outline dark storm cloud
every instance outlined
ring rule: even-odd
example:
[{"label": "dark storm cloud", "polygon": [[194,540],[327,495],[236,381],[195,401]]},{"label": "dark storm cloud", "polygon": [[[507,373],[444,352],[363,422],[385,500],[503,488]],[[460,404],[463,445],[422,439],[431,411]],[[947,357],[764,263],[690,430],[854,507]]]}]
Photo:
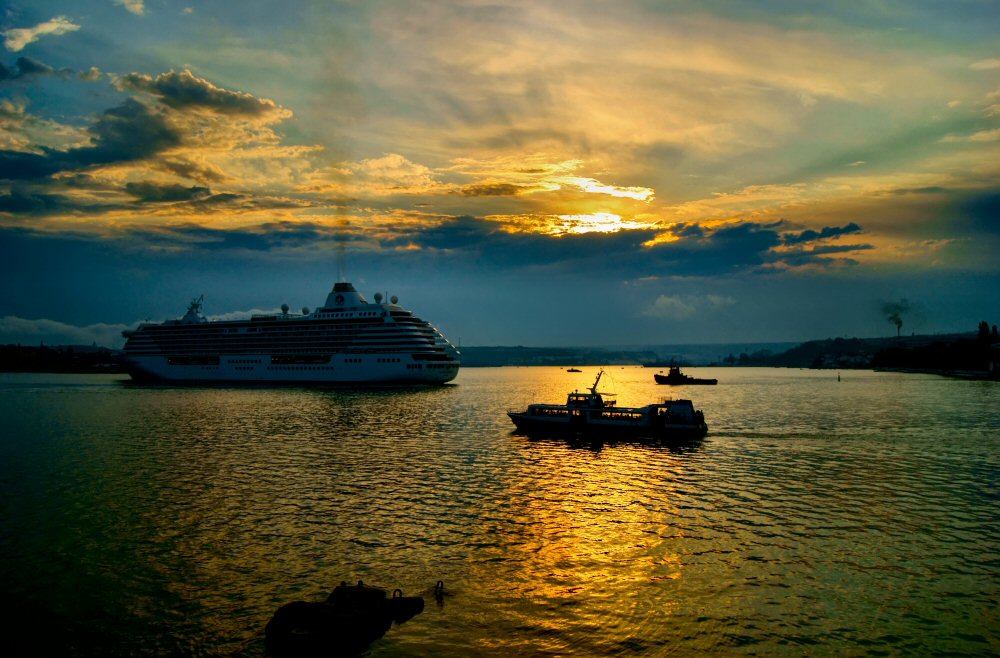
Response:
[{"label": "dark storm cloud", "polygon": [[[467,260],[479,266],[507,269],[540,269],[571,272],[585,268],[588,273],[600,272],[624,278],[655,276],[708,276],[767,271],[780,262],[792,267],[833,264],[835,255],[871,249],[871,245],[829,245],[783,253],[775,249],[786,243],[779,229],[782,223],[763,224],[748,222],[711,231],[695,224],[674,226],[671,233],[680,240],[647,246],[657,233],[653,230],[638,230],[553,236],[528,233],[510,233],[500,230],[498,225],[466,216],[454,218],[435,227],[406,234],[383,246],[417,245],[423,249],[403,256],[418,259],[434,258],[436,252],[447,252],[450,260]],[[852,227],[816,232],[818,237],[856,231]]]},{"label": "dark storm cloud", "polygon": [[182,247],[190,250],[215,252],[240,251],[268,252],[305,246],[321,246],[334,241],[334,230],[330,227],[318,224],[275,222],[250,229],[215,229],[194,225],[173,226],[131,231],[128,235],[128,241],[134,245],[153,249],[168,248],[172,250]]},{"label": "dark storm cloud", "polygon": [[727,226],[711,232],[705,231],[699,227],[698,231],[690,230],[690,237],[684,236],[684,229],[680,234],[681,240],[657,245],[649,250],[659,270],[647,274],[693,275],[704,275],[723,274],[744,271],[754,271],[773,260],[772,249],[782,243],[781,237],[776,229],[780,224],[761,224],[749,222],[733,226]]},{"label": "dark storm cloud", "polygon": [[17,188],[13,188],[9,194],[0,195],[0,212],[36,215],[59,211],[69,206],[64,197],[56,195],[35,193]]},{"label": "dark storm cloud", "polygon": [[125,162],[143,159],[181,143],[181,136],[168,125],[162,116],[134,99],[128,99],[120,105],[103,112],[92,129],[91,145],[64,151],[42,148],[42,154],[38,154],[15,151],[0,151],[0,179],[15,180],[40,179],[62,171],[68,171],[89,166]]},{"label": "dark storm cloud", "polygon": [[461,188],[458,192],[461,196],[480,197],[507,196],[514,196],[531,190],[532,188],[526,186],[504,183],[495,183],[493,184],[479,184],[469,185]]},{"label": "dark storm cloud", "polygon": [[75,149],[67,153],[68,158],[85,165],[94,164],[102,164],[143,159],[169,148],[179,145],[181,141],[180,135],[167,124],[163,116],[134,99],[129,99],[117,107],[107,110],[101,115],[93,129],[93,146]]},{"label": "dark storm cloud", "polygon": [[[150,228],[130,231],[122,237],[138,251],[276,253],[293,250],[303,256],[310,252],[318,258],[346,242],[354,255],[377,252],[380,259],[413,265],[500,271],[543,271],[555,274],[598,273],[618,280],[652,276],[708,276],[763,272],[780,262],[794,267],[831,264],[833,255],[872,248],[868,245],[829,245],[807,250],[780,253],[774,249],[784,243],[777,224],[759,224],[750,222],[713,231],[692,224],[674,228],[678,241],[646,246],[656,235],[656,230],[631,230],[614,233],[591,233],[556,236],[506,232],[499,224],[462,215],[433,226],[403,229],[395,236],[374,245],[364,232],[346,231],[327,223],[277,222],[250,228],[216,229],[195,225]],[[295,203],[284,199],[261,199],[229,194],[213,194],[206,188],[131,183],[126,189],[143,202],[189,203],[202,209],[219,205],[218,211],[229,212],[246,204]],[[21,199],[5,201],[33,207],[42,213],[59,199]]]},{"label": "dark storm cloud", "polygon": [[594,233],[556,237],[529,233],[511,233],[501,230],[500,225],[469,216],[453,217],[438,225],[405,233],[383,244],[389,248],[415,245],[421,247],[421,251],[405,252],[399,257],[419,260],[436,259],[444,252],[451,264],[462,262],[484,268],[491,267],[502,269],[543,268],[548,270],[577,268],[583,262],[590,262],[589,270],[603,268],[607,261],[619,261],[623,258],[634,258],[637,251],[642,252],[642,242],[653,237],[653,231],[624,231],[613,234],[600,234]]},{"label": "dark storm cloud", "polygon": [[248,93],[220,88],[184,69],[180,72],[170,71],[154,77],[145,74],[131,73],[117,79],[117,86],[123,89],[145,92],[156,96],[162,103],[175,109],[194,108],[208,109],[223,114],[233,114],[253,116],[266,115],[275,112],[276,106],[272,101],[258,98]]},{"label": "dark storm cloud", "polygon": [[58,152],[42,155],[17,151],[0,151],[0,179],[13,180],[28,180],[44,178],[66,168],[71,168],[59,156]]},{"label": "dark storm cloud", "polygon": [[219,182],[226,180],[225,174],[218,170],[200,165],[182,158],[163,158],[159,163],[161,167],[176,174],[181,177],[194,180]]},{"label": "dark storm cloud", "polygon": [[788,245],[800,244],[847,234],[857,233],[862,231],[861,227],[857,224],[852,222],[845,226],[841,227],[825,227],[818,232],[814,230],[806,230],[799,233],[786,233],[782,236],[785,244]]},{"label": "dark storm cloud", "polygon": [[[449,251],[449,258],[465,258],[485,267],[546,269],[570,272],[585,268],[590,273],[598,271],[624,278],[675,275],[708,275],[756,270],[775,261],[777,256],[772,250],[783,242],[775,224],[746,223],[710,232],[693,224],[673,228],[679,240],[650,247],[644,245],[656,236],[655,230],[632,230],[613,233],[593,233],[553,236],[525,233],[507,233],[494,224],[469,217],[457,217],[436,227],[398,238],[398,245],[415,244],[425,249]],[[426,258],[430,255],[414,252],[413,258]]]},{"label": "dark storm cloud", "polygon": [[203,198],[211,194],[209,188],[197,186],[187,187],[175,184],[171,185],[159,185],[147,182],[126,183],[125,190],[142,202],[170,202],[189,201]]},{"label": "dark storm cloud", "polygon": [[673,227],[671,232],[677,237],[686,238],[701,238],[705,236],[705,231],[699,224],[680,224]]},{"label": "dark storm cloud", "polygon": [[22,80],[34,77],[58,74],[59,75],[70,75],[73,73],[68,69],[63,69],[57,70],[52,67],[37,60],[27,57],[19,57],[13,66],[9,67],[0,62],[0,82]]},{"label": "dark storm cloud", "polygon": [[478,252],[497,242],[505,242],[508,234],[500,231],[498,225],[478,220],[470,216],[462,216],[449,219],[437,226],[419,230],[414,234],[401,235],[396,241],[390,241],[390,246],[402,246],[408,244],[414,244],[426,249],[445,250],[470,249]]},{"label": "dark storm cloud", "polygon": [[855,264],[854,259],[840,258],[835,259],[828,257],[833,255],[872,250],[875,246],[868,244],[856,244],[852,245],[833,245],[819,246],[812,249],[781,253],[779,261],[783,264],[795,267],[801,267],[809,265],[829,265],[835,260],[841,263]]}]

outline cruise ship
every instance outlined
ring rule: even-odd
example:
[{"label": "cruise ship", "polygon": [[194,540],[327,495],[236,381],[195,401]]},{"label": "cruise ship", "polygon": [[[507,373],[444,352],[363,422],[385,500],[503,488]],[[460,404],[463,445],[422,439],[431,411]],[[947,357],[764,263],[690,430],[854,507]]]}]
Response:
[{"label": "cruise ship", "polygon": [[139,381],[352,384],[363,385],[400,384],[441,384],[456,378],[460,364],[460,353],[436,328],[399,306],[396,296],[387,301],[377,292],[371,304],[348,282],[336,282],[323,305],[312,311],[304,307],[301,314],[289,313],[285,304],[280,313],[255,315],[241,321],[209,321],[202,313],[203,298],[192,300],[184,317],[159,323],[141,323],[136,329],[124,331],[124,355],[132,378]]}]

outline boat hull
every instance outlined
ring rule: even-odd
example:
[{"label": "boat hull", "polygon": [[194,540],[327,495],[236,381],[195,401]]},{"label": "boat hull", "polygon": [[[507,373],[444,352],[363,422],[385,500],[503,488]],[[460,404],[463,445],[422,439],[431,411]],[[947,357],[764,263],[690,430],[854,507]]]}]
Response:
[{"label": "boat hull", "polygon": [[529,435],[546,436],[586,436],[598,438],[620,439],[689,440],[704,437],[709,429],[705,423],[666,423],[657,425],[647,422],[618,421],[601,419],[589,419],[584,415],[580,417],[562,418],[546,418],[518,412],[507,412],[518,432]]},{"label": "boat hull", "polygon": [[654,378],[657,384],[670,385],[718,385],[718,379],[703,379],[690,377],[686,377],[682,379],[674,378],[664,375],[654,374]]},{"label": "boat hull", "polygon": [[144,382],[181,383],[272,384],[277,383],[339,385],[444,384],[457,376],[460,364],[457,360],[420,363],[401,361],[398,354],[384,355],[375,354],[332,356],[326,362],[308,363],[276,363],[269,354],[243,354],[218,357],[192,357],[184,358],[155,355],[135,355],[126,357],[129,374],[134,380]]}]

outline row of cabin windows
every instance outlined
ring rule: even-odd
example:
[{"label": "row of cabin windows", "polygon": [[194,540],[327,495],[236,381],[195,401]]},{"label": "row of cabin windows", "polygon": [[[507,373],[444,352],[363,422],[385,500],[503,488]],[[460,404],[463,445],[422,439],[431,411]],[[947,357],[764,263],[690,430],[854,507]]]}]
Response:
[{"label": "row of cabin windows", "polygon": [[435,335],[433,329],[426,327],[407,330],[362,331],[308,330],[262,332],[252,335],[240,334],[228,335],[215,333],[208,335],[166,333],[148,337],[132,338],[132,342],[139,343],[148,341],[181,340],[185,341],[200,342],[214,340],[229,343],[236,341],[259,340],[272,340],[277,338],[294,337],[303,337],[311,339],[344,339],[367,340],[405,339],[433,339]]},{"label": "row of cabin windows", "polygon": [[132,353],[176,352],[181,353],[217,353],[229,357],[238,358],[248,354],[287,354],[310,353],[339,354],[388,354],[404,356],[410,353],[426,353],[441,354],[445,352],[443,348],[431,342],[409,343],[390,343],[378,345],[360,346],[347,342],[341,343],[326,341],[246,344],[242,345],[228,345],[211,342],[191,343],[170,341],[154,345],[131,346],[124,351]]},{"label": "row of cabin windows", "polygon": [[[306,325],[255,327],[246,328],[246,333],[257,333],[270,336],[277,335],[284,335],[290,331],[314,333],[357,333],[364,330],[376,330],[380,333],[393,333],[432,328],[425,323],[414,323],[410,325],[388,325],[381,323],[360,323],[349,325],[326,325],[312,326]],[[207,327],[203,329],[187,330],[171,328],[154,330],[141,334],[136,334],[134,338],[178,336],[203,338],[207,336],[224,336],[230,338],[241,333],[239,328],[227,328]]]},{"label": "row of cabin windows", "polygon": [[382,312],[372,312],[350,313],[324,313],[314,314],[314,317],[326,319],[331,318],[335,319],[340,318],[365,317],[375,317],[379,316],[384,317],[387,315],[383,310]]}]

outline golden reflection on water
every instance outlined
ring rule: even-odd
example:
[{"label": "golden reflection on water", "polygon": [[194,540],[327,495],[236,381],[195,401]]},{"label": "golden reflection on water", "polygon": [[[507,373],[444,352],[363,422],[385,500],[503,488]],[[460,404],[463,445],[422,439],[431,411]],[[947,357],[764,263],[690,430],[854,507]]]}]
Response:
[{"label": "golden reflection on water", "polygon": [[[502,497],[511,503],[503,506],[500,515],[482,527],[482,533],[498,539],[475,563],[474,581],[491,582],[501,573],[512,597],[520,601],[510,608],[513,626],[534,629],[522,650],[533,648],[558,653],[573,649],[587,651],[609,646],[599,640],[582,641],[566,631],[573,627],[591,628],[595,636],[617,638],[619,643],[648,632],[651,625],[664,625],[679,603],[650,588],[658,581],[680,579],[684,573],[681,558],[670,545],[684,530],[667,528],[664,521],[678,514],[674,499],[675,483],[684,477],[684,458],[665,449],[638,445],[620,445],[613,448],[573,447],[560,440],[538,440],[512,436],[525,455],[503,475]],[[556,369],[533,369],[531,401],[562,402],[568,390],[588,388],[596,371],[572,375]],[[513,649],[509,638],[487,637],[482,640],[484,650]]]},{"label": "golden reflection on water", "polygon": [[[70,619],[85,618],[106,654],[263,654],[261,629],[278,605],[297,599],[319,600],[342,580],[360,580],[428,597],[426,611],[373,645],[371,655],[659,655],[663,653],[844,653],[862,645],[890,653],[983,653],[998,636],[982,623],[989,601],[995,602],[996,565],[997,387],[854,372],[839,382],[829,373],[735,368],[691,373],[720,378],[719,387],[670,389],[654,385],[649,368],[610,368],[601,388],[616,391],[620,405],[642,405],[666,396],[691,397],[705,412],[711,431],[703,443],[676,448],[623,443],[598,447],[518,436],[504,412],[536,401],[563,402],[567,391],[589,387],[597,369],[506,368],[463,370],[452,387],[364,391],[300,389],[142,388],[115,384],[9,384],[0,397],[9,432],[0,449],[0,483],[8,501],[0,552],[18,592]],[[440,606],[432,604],[431,587],[442,579],[448,595]]]}]

